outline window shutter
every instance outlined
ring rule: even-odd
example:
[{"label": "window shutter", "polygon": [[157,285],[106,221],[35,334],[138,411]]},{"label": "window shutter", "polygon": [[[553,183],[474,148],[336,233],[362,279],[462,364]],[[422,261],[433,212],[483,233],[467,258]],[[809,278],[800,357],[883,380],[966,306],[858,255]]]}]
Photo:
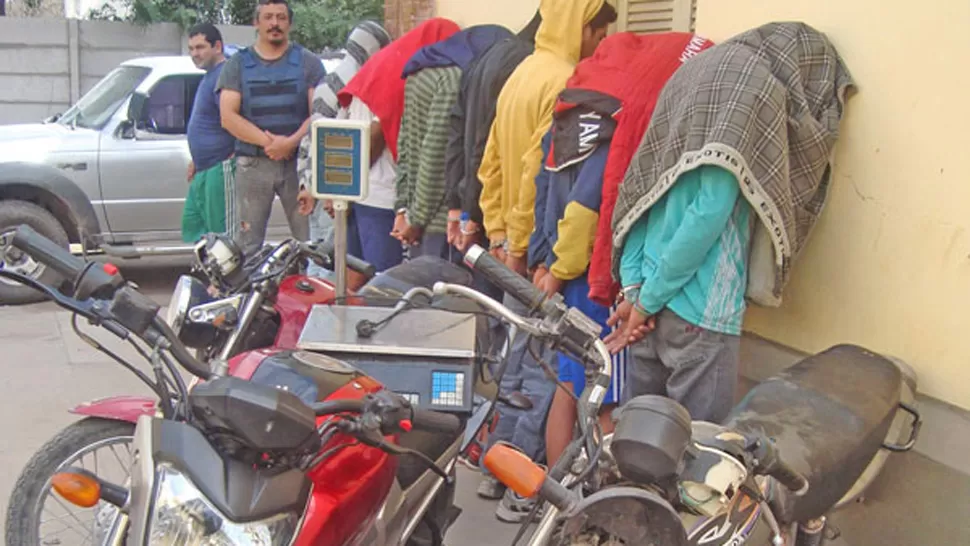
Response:
[{"label": "window shutter", "polygon": [[618,30],[639,33],[651,33],[675,31],[693,31],[696,14],[696,0],[618,0],[618,17],[617,26]]}]

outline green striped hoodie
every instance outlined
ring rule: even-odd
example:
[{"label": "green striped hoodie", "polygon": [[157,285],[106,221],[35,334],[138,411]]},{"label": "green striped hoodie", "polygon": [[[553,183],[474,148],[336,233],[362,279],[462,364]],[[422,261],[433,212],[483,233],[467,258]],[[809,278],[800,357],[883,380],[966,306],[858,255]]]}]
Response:
[{"label": "green striped hoodie", "polygon": [[458,98],[462,71],[457,66],[425,68],[408,77],[405,89],[405,102],[398,142],[398,154],[395,210],[407,209],[409,224],[423,228],[425,232],[441,233],[446,231],[448,208],[446,202],[445,159],[450,130],[450,113]]}]

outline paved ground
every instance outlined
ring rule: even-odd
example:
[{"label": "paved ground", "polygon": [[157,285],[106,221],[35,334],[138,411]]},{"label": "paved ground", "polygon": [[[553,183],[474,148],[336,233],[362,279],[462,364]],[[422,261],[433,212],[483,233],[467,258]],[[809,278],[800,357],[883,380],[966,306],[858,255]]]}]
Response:
[{"label": "paved ground", "polygon": [[[147,391],[131,375],[80,340],[71,330],[69,315],[49,303],[26,307],[0,308],[0,353],[4,363],[5,381],[0,382],[0,411],[4,441],[0,443],[0,509],[5,514],[11,487],[28,458],[48,439],[76,419],[66,411],[77,404],[97,397]],[[970,544],[970,478],[916,454],[906,454],[892,459],[883,474],[870,491],[866,503],[851,507],[833,518],[842,531],[842,538],[834,542],[833,546],[949,545]],[[499,523],[494,517],[494,505],[477,499],[474,493],[478,475],[463,470],[460,476],[459,503],[465,512],[447,538],[449,546],[468,546],[510,544],[517,528]],[[185,267],[174,260],[137,262],[123,268],[124,273],[161,302],[166,302],[173,282]]]}]

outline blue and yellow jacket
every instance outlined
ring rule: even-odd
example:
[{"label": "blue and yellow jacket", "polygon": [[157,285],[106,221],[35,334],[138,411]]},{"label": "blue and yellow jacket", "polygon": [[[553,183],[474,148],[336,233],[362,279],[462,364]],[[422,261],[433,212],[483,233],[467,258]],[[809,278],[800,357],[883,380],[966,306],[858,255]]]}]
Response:
[{"label": "blue and yellow jacket", "polygon": [[[598,224],[602,193],[603,176],[609,153],[609,141],[601,143],[581,161],[571,164],[555,173],[543,167],[536,179],[535,227],[529,242],[529,267],[544,264],[556,278],[565,281],[576,279],[586,273],[589,266]],[[543,138],[542,147],[544,155],[543,165],[546,165],[552,141],[552,130]]]}]

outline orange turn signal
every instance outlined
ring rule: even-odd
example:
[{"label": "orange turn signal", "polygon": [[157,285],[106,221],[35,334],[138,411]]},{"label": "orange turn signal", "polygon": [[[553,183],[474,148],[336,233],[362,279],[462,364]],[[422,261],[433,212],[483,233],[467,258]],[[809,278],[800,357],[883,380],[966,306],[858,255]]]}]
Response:
[{"label": "orange turn signal", "polygon": [[506,445],[496,444],[484,456],[484,466],[501,482],[517,494],[525,498],[534,497],[540,490],[546,478],[546,472],[520,451]]},{"label": "orange turn signal", "polygon": [[97,505],[101,497],[100,483],[95,479],[79,473],[65,472],[55,474],[52,478],[52,487],[58,494],[71,503],[79,507],[90,508]]}]

